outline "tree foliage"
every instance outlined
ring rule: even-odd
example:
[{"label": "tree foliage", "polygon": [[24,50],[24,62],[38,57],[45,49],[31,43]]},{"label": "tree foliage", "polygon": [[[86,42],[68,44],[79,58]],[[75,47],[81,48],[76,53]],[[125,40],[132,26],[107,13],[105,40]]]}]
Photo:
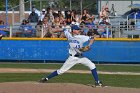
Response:
[{"label": "tree foliage", "polygon": [[[96,6],[97,0],[83,0],[81,1],[83,1],[83,10],[85,8],[89,10],[93,13],[94,12],[95,13],[97,9],[96,10]],[[70,8],[70,0],[53,0],[57,2],[57,8],[55,8],[61,10],[65,9],[69,10]],[[32,5],[33,5],[38,9],[40,9],[40,1],[43,1],[41,8],[47,8],[49,6],[49,2],[52,0],[32,0]],[[77,0],[71,0],[72,6],[71,7],[72,11],[73,9],[80,10],[80,2],[81,0]],[[12,7],[14,7],[18,5],[19,5],[19,0],[8,0],[8,9]],[[4,11],[5,9],[5,4],[6,0],[1,0],[0,5],[0,10]],[[30,6],[29,5],[31,4],[28,3],[26,4],[25,5],[26,10],[29,10]],[[26,2],[30,0],[24,0]]]}]

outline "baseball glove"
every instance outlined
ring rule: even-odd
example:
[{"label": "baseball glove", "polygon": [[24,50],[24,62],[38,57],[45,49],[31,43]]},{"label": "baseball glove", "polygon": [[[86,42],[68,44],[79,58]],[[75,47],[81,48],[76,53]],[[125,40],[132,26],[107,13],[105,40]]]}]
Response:
[{"label": "baseball glove", "polygon": [[88,51],[90,48],[90,46],[85,46],[79,49],[79,50],[83,52]]}]

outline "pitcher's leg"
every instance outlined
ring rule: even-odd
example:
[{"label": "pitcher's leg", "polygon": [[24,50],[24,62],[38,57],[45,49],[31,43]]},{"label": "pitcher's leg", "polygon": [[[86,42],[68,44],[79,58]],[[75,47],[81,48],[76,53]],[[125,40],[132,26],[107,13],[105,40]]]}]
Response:
[{"label": "pitcher's leg", "polygon": [[60,69],[57,70],[58,75],[59,74],[62,74],[67,71],[71,68],[76,64],[77,64],[77,58],[73,57],[69,57]]},{"label": "pitcher's leg", "polygon": [[100,82],[98,76],[95,64],[91,62],[88,58],[84,57],[85,58],[81,58],[79,61],[79,63],[80,63],[88,67],[89,67],[89,68],[91,71],[96,83],[99,83]]},{"label": "pitcher's leg", "polygon": [[42,82],[42,83],[49,80],[50,79],[60,74],[62,74],[68,70],[76,64],[76,59],[71,57],[69,57],[66,61],[61,68],[53,72],[49,75],[48,76],[41,79],[40,82]]}]

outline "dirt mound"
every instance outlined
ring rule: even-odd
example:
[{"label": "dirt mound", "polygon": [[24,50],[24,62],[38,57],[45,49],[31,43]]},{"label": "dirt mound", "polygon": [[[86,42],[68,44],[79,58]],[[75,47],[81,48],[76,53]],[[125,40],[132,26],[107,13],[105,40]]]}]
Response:
[{"label": "dirt mound", "polygon": [[88,86],[79,84],[67,83],[45,83],[29,82],[9,82],[11,83],[7,82],[9,83],[0,83],[0,93],[140,93],[140,89],[130,88],[125,88],[109,87],[99,88],[95,88]]}]

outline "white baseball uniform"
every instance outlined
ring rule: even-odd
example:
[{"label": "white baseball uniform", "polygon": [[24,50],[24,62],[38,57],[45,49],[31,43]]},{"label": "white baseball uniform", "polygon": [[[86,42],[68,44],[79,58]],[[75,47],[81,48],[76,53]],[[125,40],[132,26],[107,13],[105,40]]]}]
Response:
[{"label": "white baseball uniform", "polygon": [[64,31],[65,35],[68,39],[69,43],[69,48],[70,46],[69,51],[69,55],[70,55],[69,57],[65,62],[61,68],[56,71],[58,72],[56,73],[61,74],[65,72],[71,68],[75,65],[78,64],[82,64],[89,67],[90,70],[95,69],[95,64],[91,62],[88,58],[84,57],[82,57],[82,52],[78,49],[81,48],[82,48],[84,43],[90,40],[90,37],[88,36],[82,35],[78,35],[72,36],[72,34],[68,31],[70,30],[66,29]]}]

